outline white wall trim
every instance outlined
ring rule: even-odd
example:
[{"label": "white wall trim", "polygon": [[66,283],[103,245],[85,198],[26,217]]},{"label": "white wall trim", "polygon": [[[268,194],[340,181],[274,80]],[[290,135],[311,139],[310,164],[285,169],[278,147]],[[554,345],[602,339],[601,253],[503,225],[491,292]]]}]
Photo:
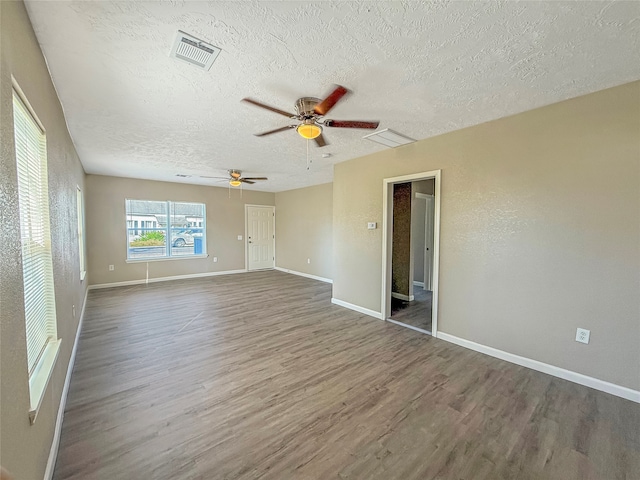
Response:
[{"label": "white wall trim", "polygon": [[413,285],[416,286],[423,287],[424,289],[424,282],[417,281],[413,281]]},{"label": "white wall trim", "polygon": [[79,320],[75,338],[67,370],[56,421],[52,443],[44,475],[44,480],[51,480],[53,477],[59,446],[62,426],[70,382],[75,362],[76,355],[80,334],[82,329],[89,288],[87,288],[85,294]]},{"label": "white wall trim", "polygon": [[399,293],[395,292],[391,292],[391,297],[401,300],[406,301],[414,301],[415,299],[414,295],[409,295],[409,296]]},{"label": "white wall trim", "polygon": [[283,268],[279,267],[275,267],[275,270],[282,271],[280,272],[288,273],[304,277],[309,278],[331,284],[333,283],[332,279],[330,279],[310,274],[300,272],[293,270]]},{"label": "white wall trim", "polygon": [[381,312],[378,312],[353,304],[335,298],[331,298],[331,303],[342,307],[347,308],[372,317],[382,320],[384,320],[384,317]]},{"label": "white wall trim", "polygon": [[90,290],[116,287],[160,282],[184,279],[197,278],[213,276],[243,273],[248,271],[244,269],[235,270],[199,273],[173,276],[134,280],[101,284],[89,285]]},{"label": "white wall trim", "polygon": [[481,353],[544,373],[607,393],[639,403],[640,403],[640,391],[635,390],[572,371],[531,359],[480,344],[442,332],[438,332],[438,338]]}]

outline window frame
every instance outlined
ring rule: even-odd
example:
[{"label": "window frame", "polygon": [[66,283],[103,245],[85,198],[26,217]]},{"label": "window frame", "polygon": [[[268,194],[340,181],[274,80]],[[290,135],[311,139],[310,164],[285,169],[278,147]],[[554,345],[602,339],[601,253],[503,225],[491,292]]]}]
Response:
[{"label": "window frame", "polygon": [[[146,200],[131,198],[125,198],[124,207],[125,219],[126,263],[144,263],[158,261],[169,261],[207,258],[206,204],[202,202],[167,200]],[[162,230],[166,239],[172,237],[171,232],[176,227],[171,227],[171,219],[175,216],[174,209],[174,204],[187,204],[200,206],[202,209],[201,226],[195,227],[186,225],[180,230],[187,230],[195,228],[201,230],[202,236],[202,252],[197,254],[177,255],[172,254],[173,249],[179,247],[174,247],[170,241],[165,241],[164,250],[164,255],[160,256],[138,257],[130,257],[131,250],[130,241],[130,234],[139,234],[147,230],[157,231]],[[152,226],[146,226],[146,220],[129,219],[137,214],[129,212],[129,201],[139,202],[160,203],[164,204],[164,213],[159,213],[159,215],[166,215],[167,221],[165,226],[159,226],[154,220]],[[189,216],[194,217],[189,214],[184,214],[185,217]]]},{"label": "window frame", "polygon": [[85,279],[87,271],[86,267],[87,263],[86,252],[85,227],[85,212],[83,192],[79,185],[76,189],[77,216],[78,230],[77,234],[79,250],[79,257],[80,279],[81,283]]},{"label": "window frame", "polygon": [[14,78],[12,76],[12,105],[13,135],[18,193],[20,228],[20,240],[22,257],[25,334],[27,362],[25,368],[28,378],[30,398],[30,404],[28,412],[30,423],[34,424],[59,354],[61,340],[58,336],[55,295],[55,285],[53,275],[53,260],[50,229],[51,227],[48,186],[48,170],[46,136],[46,131]]}]

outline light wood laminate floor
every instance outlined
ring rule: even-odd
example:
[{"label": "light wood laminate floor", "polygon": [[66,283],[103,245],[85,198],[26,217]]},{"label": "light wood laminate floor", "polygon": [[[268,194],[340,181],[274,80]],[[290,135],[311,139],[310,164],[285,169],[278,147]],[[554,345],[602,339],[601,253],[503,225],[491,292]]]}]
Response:
[{"label": "light wood laminate floor", "polygon": [[411,330],[330,304],[331,285],[275,271],[269,271],[90,291],[64,418],[55,479],[174,479],[385,479],[451,479],[459,480],[540,479],[640,479],[640,405],[468,350]]}]

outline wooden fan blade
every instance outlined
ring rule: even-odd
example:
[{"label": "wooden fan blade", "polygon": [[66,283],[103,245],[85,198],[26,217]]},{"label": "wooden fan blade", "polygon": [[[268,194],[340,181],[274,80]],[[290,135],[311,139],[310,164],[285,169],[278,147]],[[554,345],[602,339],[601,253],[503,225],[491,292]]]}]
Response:
[{"label": "wooden fan blade", "polygon": [[314,107],[314,112],[318,115],[326,115],[329,111],[344,95],[348,93],[348,89],[337,84],[332,93]]},{"label": "wooden fan blade", "polygon": [[322,134],[319,135],[319,136],[314,139],[318,147],[322,147],[326,145],[328,145],[327,144],[326,140]]},{"label": "wooden fan blade", "polygon": [[257,136],[263,136],[283,131],[293,128],[297,128],[297,125],[289,125],[287,126],[272,130],[256,134],[253,135]]},{"label": "wooden fan blade", "polygon": [[252,104],[261,108],[263,108],[290,118],[294,118],[295,116],[296,115],[290,113],[262,103],[257,101],[250,98],[245,98],[241,100],[243,101]]},{"label": "wooden fan blade", "polygon": [[268,180],[268,178],[266,177],[244,177],[241,179],[246,180],[254,180],[252,181],[259,180]]},{"label": "wooden fan blade", "polygon": [[326,120],[323,125],[328,127],[349,128],[372,129],[378,128],[379,122],[375,121],[376,122],[367,121],[346,121]]},{"label": "wooden fan blade", "polygon": [[254,184],[255,182],[244,178],[240,178],[239,181],[245,183],[250,184]]}]

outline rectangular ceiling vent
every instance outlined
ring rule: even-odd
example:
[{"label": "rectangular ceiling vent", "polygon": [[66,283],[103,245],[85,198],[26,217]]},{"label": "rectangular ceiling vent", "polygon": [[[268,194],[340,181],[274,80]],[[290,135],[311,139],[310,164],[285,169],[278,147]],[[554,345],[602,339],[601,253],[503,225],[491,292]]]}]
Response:
[{"label": "rectangular ceiling vent", "polygon": [[190,63],[208,71],[215,60],[220,53],[221,49],[205,42],[179,30],[177,36],[171,51],[170,56]]},{"label": "rectangular ceiling vent", "polygon": [[363,136],[363,138],[385,145],[389,147],[395,147],[415,142],[416,140],[413,139],[400,134],[392,130],[388,129],[382,129],[384,130],[377,131],[371,134]]}]

